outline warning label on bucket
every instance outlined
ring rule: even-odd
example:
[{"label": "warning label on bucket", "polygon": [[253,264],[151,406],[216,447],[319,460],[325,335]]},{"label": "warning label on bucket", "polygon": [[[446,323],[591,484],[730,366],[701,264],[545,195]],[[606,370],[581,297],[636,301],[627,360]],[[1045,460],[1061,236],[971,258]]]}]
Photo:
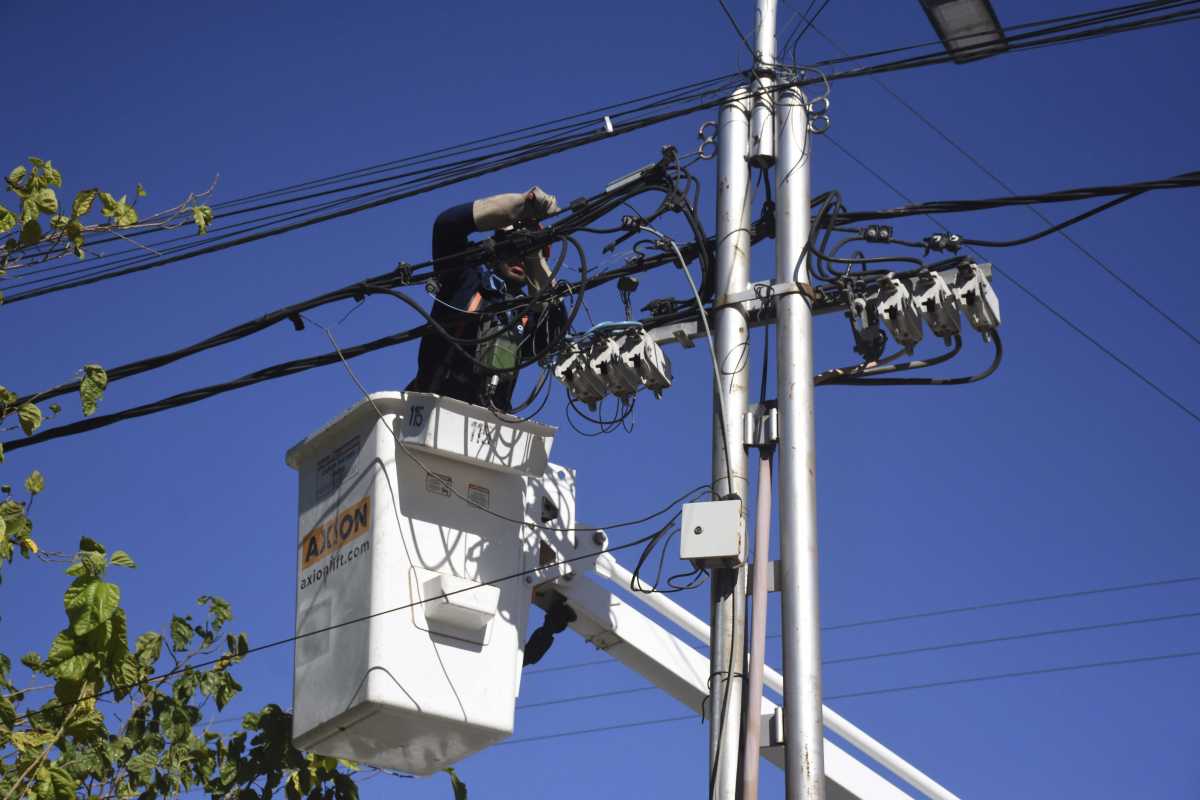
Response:
[{"label": "warning label on bucket", "polygon": [[478,507],[486,509],[490,508],[490,491],[488,488],[474,484],[468,484],[468,490],[467,494],[469,502]]}]

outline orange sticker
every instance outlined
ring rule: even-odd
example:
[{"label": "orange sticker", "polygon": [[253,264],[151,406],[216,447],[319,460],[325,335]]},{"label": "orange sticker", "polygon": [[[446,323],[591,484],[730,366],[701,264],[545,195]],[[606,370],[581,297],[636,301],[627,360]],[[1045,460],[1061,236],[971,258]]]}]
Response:
[{"label": "orange sticker", "polygon": [[341,509],[327,523],[317,526],[301,539],[301,570],[306,569],[316,562],[340,549],[345,544],[371,532],[370,496],[368,495],[349,508]]}]

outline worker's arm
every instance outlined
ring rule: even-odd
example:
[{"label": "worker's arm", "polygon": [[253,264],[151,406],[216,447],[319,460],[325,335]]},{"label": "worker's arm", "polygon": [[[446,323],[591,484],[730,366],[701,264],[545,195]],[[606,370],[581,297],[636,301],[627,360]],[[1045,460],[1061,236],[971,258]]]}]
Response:
[{"label": "worker's arm", "polygon": [[520,221],[538,221],[559,210],[555,198],[536,186],[523,193],[506,193],[478,199],[470,203],[461,204],[443,211],[436,219],[433,228],[432,255],[436,262],[435,271],[442,272],[458,265],[458,260],[452,257],[472,246],[468,235],[475,232],[495,230],[515,224]]}]

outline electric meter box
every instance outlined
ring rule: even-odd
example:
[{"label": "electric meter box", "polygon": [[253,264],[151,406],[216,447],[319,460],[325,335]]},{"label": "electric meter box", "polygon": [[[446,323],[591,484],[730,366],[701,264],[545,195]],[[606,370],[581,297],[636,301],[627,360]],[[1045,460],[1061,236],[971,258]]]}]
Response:
[{"label": "electric meter box", "polygon": [[416,774],[431,774],[512,734],[531,588],[518,574],[538,566],[538,543],[547,525],[568,539],[574,526],[574,474],[547,462],[556,429],[533,422],[505,423],[486,409],[432,394],[387,392],[372,395],[288,451],[287,463],[299,472],[299,540],[297,556],[297,606],[292,737],[297,748]]}]

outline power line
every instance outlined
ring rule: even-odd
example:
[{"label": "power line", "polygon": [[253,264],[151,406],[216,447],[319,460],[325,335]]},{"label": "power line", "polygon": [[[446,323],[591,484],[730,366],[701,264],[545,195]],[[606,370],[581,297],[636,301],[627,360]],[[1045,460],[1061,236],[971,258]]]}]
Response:
[{"label": "power line", "polygon": [[[879,618],[873,618],[846,623],[822,626],[822,630],[827,632],[945,616],[963,613],[1041,603],[1106,594],[1200,582],[1200,576],[1182,577],[1100,587],[1061,593],[1029,596]],[[609,658],[539,668],[525,671],[531,675],[617,663]],[[1104,623],[1100,627],[1120,627],[1128,623]],[[1058,631],[1062,633],[1076,632],[1076,627]],[[1024,634],[1023,638],[1033,638],[1042,634]],[[1145,621],[1159,621],[1161,618],[1150,618]],[[1077,630],[1087,629],[1091,626],[1083,626]],[[778,638],[777,634],[767,638]]]},{"label": "power line", "polygon": [[[279,224],[269,225],[256,219],[242,224],[241,235],[225,234],[207,238],[208,244],[176,248],[174,253],[160,257],[140,256],[121,266],[95,265],[83,268],[87,274],[73,273],[74,277],[9,295],[7,302],[16,302],[158,267],[281,234],[376,207],[615,136],[657,124],[723,103],[725,93],[739,82],[720,78],[690,85],[700,87],[690,94],[670,91],[659,94],[659,100],[619,114],[650,113],[662,108],[664,95],[671,103],[707,98],[683,108],[636,117],[626,122],[613,122],[612,129],[597,130],[596,119],[584,120],[561,128],[572,133],[472,158],[387,179],[372,180],[371,185],[421,174],[423,180],[406,180],[404,192],[393,187],[379,188],[328,203],[266,218]],[[1200,11],[1184,11],[1087,30],[1078,30],[1084,23],[1078,22],[1009,37],[1010,52],[1187,21],[1200,18]],[[782,82],[779,87],[809,85],[826,81],[949,62],[950,57],[943,52],[834,74],[820,79]],[[1086,25],[1103,20],[1127,20],[1150,9],[1185,8],[1200,0],[1183,0],[1170,4],[1138,4],[1118,8],[1087,18]],[[1053,31],[1068,31],[1061,36],[1046,36]],[[578,114],[560,119],[571,120],[582,116]],[[529,137],[522,133],[515,140]],[[338,191],[358,186],[353,184]]]},{"label": "power line", "polygon": [[[976,676],[947,680],[828,695],[824,699],[835,700],[874,696],[927,689],[992,681],[1120,666],[1175,660],[1200,656],[1200,650],[1155,655],[1103,661]],[[497,744],[507,745],[555,739],[630,728],[672,723],[687,720],[698,720],[697,715],[692,714],[582,729],[572,730],[543,735],[508,740]],[[631,693],[636,690],[628,690],[624,693]]]},{"label": "power line", "polygon": [[[1200,415],[1171,394],[1129,362],[1122,358],[1038,295],[1007,271],[993,263],[993,269],[1015,286],[1023,293],[1127,371],[1195,421],[1200,423]],[[912,199],[826,132],[825,138],[846,155],[903,199],[910,204],[910,210],[919,207]],[[946,228],[933,214],[923,210],[911,212],[923,214],[940,227]],[[1013,202],[990,201],[1000,204],[1017,205],[1019,200],[1028,199],[1023,197],[1010,198]],[[1200,180],[1200,173],[1189,173],[1189,180]],[[908,216],[908,210],[897,216]],[[972,250],[982,261],[983,256]],[[933,204],[923,204],[922,209]],[[1109,194],[1119,193],[1111,190]]]},{"label": "power line", "polygon": [[1111,629],[1171,621],[1175,621],[1200,617],[1200,612],[1183,613],[1069,627],[1042,630],[1017,634],[954,642],[838,658],[827,659],[822,662],[827,665],[850,663],[984,645]]},{"label": "power line", "polygon": [[906,621],[917,620],[962,613],[1032,604],[1151,588],[1200,582],[1200,576],[1182,577],[1110,586],[1052,594],[1024,597],[886,617],[870,619],[822,627],[826,631],[843,630]]},{"label": "power line", "polygon": [[[909,112],[958,152],[995,183],[1014,197],[1018,196],[1016,190],[986,166],[960,143],[944,131],[882,80],[872,75],[874,82]],[[1199,346],[1200,338],[1180,322],[1168,313],[1106,263],[1062,229],[1055,232],[1142,302]],[[845,56],[849,56],[847,51],[823,31],[813,25],[813,30],[833,47]],[[1026,205],[1027,209],[1048,225],[1054,227],[1055,223],[1036,206]],[[1124,200],[1118,199],[1114,204]],[[1130,199],[1133,194],[1124,199]]]},{"label": "power line", "polygon": [[699,718],[694,714],[679,716],[633,722],[560,732],[551,734],[511,739],[499,742],[495,746],[513,745],[597,733],[678,722],[688,720],[695,721]]},{"label": "power line", "polygon": [[753,47],[750,43],[726,4],[725,0],[718,0],[721,8],[729,22],[748,51],[752,60],[757,58],[756,53]]},{"label": "power line", "polygon": [[[539,572],[549,567],[563,566],[582,560],[595,558],[597,554],[613,553],[644,544],[659,534],[655,532],[620,545],[602,547],[592,553],[568,557],[497,578],[480,582],[468,587],[448,591],[311,630],[305,631],[249,648],[238,656],[239,659],[303,639],[420,606],[426,603],[441,600],[483,586],[492,586]],[[184,665],[130,684],[118,686],[110,684],[110,688],[67,703],[62,702],[27,711],[10,724],[10,729],[37,714],[62,708],[72,708],[82,703],[100,699],[120,690],[128,690],[158,682],[190,670],[200,669],[229,660],[228,654],[201,662]],[[644,523],[665,513],[696,493],[699,489],[692,489],[655,513],[633,521],[603,527],[607,530]],[[598,530],[599,528],[577,528],[563,530]],[[403,450],[407,453],[407,447],[397,438]],[[488,511],[482,506],[472,503],[473,507]],[[501,515],[489,511],[494,517]]]},{"label": "power line", "polygon": [[829,695],[825,699],[834,700],[871,696],[975,683],[1101,668],[1134,664],[1157,662],[1200,656],[1200,650],[1195,650],[1166,654],[1101,661],[1087,663],[984,675],[861,691]]}]

